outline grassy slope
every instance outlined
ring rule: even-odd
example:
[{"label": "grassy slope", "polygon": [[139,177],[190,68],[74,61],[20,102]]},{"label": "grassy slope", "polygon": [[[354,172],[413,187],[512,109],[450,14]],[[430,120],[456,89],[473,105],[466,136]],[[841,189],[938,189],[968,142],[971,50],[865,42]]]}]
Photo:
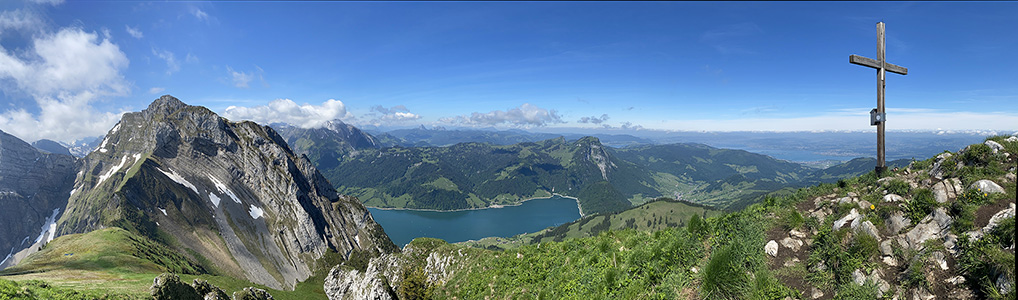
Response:
[{"label": "grassy slope", "polygon": [[[49,292],[59,293],[59,289],[70,289],[83,292],[88,295],[116,294],[124,297],[141,299],[149,297],[148,289],[152,283],[152,279],[163,272],[174,270],[179,273],[188,262],[183,257],[151,241],[122,229],[113,227],[82,234],[65,235],[53,240],[40,251],[31,255],[18,265],[0,272],[0,279],[15,281],[33,288],[40,289],[39,285],[32,285],[33,280],[44,281],[56,288]],[[182,280],[189,282],[195,278],[202,278],[230,293],[252,286],[267,290],[277,299],[325,299],[322,283],[325,270],[321,270],[318,275],[298,285],[294,291],[284,291],[274,290],[232,277],[211,275],[181,275]]]},{"label": "grassy slope", "polygon": [[[821,203],[834,211],[822,220],[799,212],[813,209],[814,199],[831,195],[842,197],[851,192],[876,205],[874,209],[862,209],[863,219],[872,221],[883,231],[884,217],[894,211],[917,212],[925,215],[936,206],[947,206],[958,227],[963,227],[965,218],[980,220],[1015,201],[1015,181],[1003,179],[1013,166],[1018,150],[1018,143],[1003,143],[1011,157],[976,154],[956,155],[958,161],[968,161],[967,165],[946,175],[959,178],[965,186],[979,179],[993,179],[1002,183],[1007,193],[992,195],[963,194],[957,201],[925,207],[920,199],[928,192],[893,183],[877,183],[879,177],[872,173],[833,184],[824,184],[769,197],[740,211],[709,217],[703,222],[687,221],[687,227],[669,227],[659,231],[609,230],[593,236],[530,244],[507,245],[504,250],[495,251],[423,238],[411,242],[431,252],[456,257],[455,270],[445,283],[433,287],[432,297],[446,299],[541,299],[762,299],[805,298],[814,287],[824,292],[825,298],[854,299],[876,299],[876,285],[856,285],[850,275],[856,269],[884,268],[884,279],[890,281],[893,290],[901,289],[908,294],[916,287],[931,287],[935,296],[944,297],[942,280],[955,274],[964,276],[976,297],[1014,299],[1014,292],[1000,296],[990,284],[1001,274],[1014,279],[1014,251],[1006,248],[1013,244],[1014,230],[1013,218],[978,243],[961,243],[959,260],[949,273],[940,272],[928,259],[931,251],[939,249],[936,242],[929,242],[925,250],[914,252],[896,250],[895,255],[900,262],[913,262],[888,270],[880,260],[876,244],[846,229],[831,232],[831,224],[853,207],[828,201]],[[784,235],[792,228],[811,234],[800,262],[785,265],[786,261],[772,258],[762,252],[766,241]],[[931,166],[931,160],[914,163],[909,171],[890,172],[884,176],[924,176]],[[878,201],[886,189],[898,189],[909,200],[904,203],[885,203]],[[823,269],[806,268],[822,261],[828,265]],[[959,205],[972,205],[971,210],[954,208]],[[417,252],[416,257],[429,256]],[[968,229],[956,228],[957,233]]]}]

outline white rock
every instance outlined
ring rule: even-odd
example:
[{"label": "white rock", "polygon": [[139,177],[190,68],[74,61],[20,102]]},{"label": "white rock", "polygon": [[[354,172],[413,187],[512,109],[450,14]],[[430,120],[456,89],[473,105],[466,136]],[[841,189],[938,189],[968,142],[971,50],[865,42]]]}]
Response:
[{"label": "white rock", "polygon": [[888,194],[883,197],[883,201],[886,202],[903,202],[904,200],[905,199],[901,196],[896,194]]},{"label": "white rock", "polygon": [[888,230],[892,235],[899,234],[900,230],[911,225],[911,220],[904,217],[903,212],[899,211],[893,211],[885,222]]},{"label": "white rock", "polygon": [[1001,193],[1005,193],[1004,189],[999,185],[992,181],[984,179],[977,181],[968,187],[971,190],[976,190],[991,194]]},{"label": "white rock", "polygon": [[892,240],[893,239],[888,239],[881,242],[880,241],[879,247],[881,254],[885,256],[889,256],[893,255],[893,250],[891,246]]},{"label": "white rock", "polygon": [[815,287],[813,287],[811,293],[812,300],[813,299],[818,299],[824,296],[824,293],[819,289]]},{"label": "white rock", "polygon": [[1004,146],[996,142],[991,140],[988,140],[983,143],[988,146],[992,149],[992,150],[994,154],[998,153],[998,151],[1000,151],[1004,150]]},{"label": "white rock", "polygon": [[951,178],[938,182],[933,188],[935,199],[938,203],[945,203],[956,198],[958,194],[962,193],[962,190],[959,178]]},{"label": "white rock", "polygon": [[[852,228],[857,233],[863,233],[874,237],[877,241],[882,240],[878,232],[879,230],[873,225],[871,221],[865,221],[860,223],[854,222]],[[859,220],[861,219],[856,219]]]},{"label": "white rock", "polygon": [[773,257],[777,257],[778,248],[778,244],[775,240],[771,240],[764,246],[765,253]]},{"label": "white rock", "polygon": [[947,263],[945,255],[941,252],[940,251],[936,251],[931,254],[931,255],[930,259],[942,270],[948,270],[948,263]]},{"label": "white rock", "polygon": [[965,283],[966,279],[962,276],[958,275],[958,276],[951,277],[947,279],[944,280],[944,282],[949,284],[956,285],[960,284]]},{"label": "white rock", "polygon": [[782,239],[780,243],[783,246],[789,249],[793,252],[798,252],[803,244],[802,240],[791,238],[792,237],[787,237],[783,239]]},{"label": "white rock", "polygon": [[802,232],[793,229],[789,231],[789,236],[799,238],[805,238],[806,236],[806,234]]},{"label": "white rock", "polygon": [[858,212],[857,209],[853,208],[847,215],[834,222],[833,226],[833,230],[837,230],[861,216]]},{"label": "white rock", "polygon": [[865,273],[860,269],[857,269],[853,271],[852,276],[853,282],[857,284],[858,285],[864,285],[866,281],[867,277]]},{"label": "white rock", "polygon": [[998,277],[996,281],[996,286],[1001,294],[1005,294],[1013,289],[1013,281],[1007,277],[1006,272],[1002,272]]},{"label": "white rock", "polygon": [[869,210],[873,205],[867,201],[863,200],[861,200],[857,203],[859,203],[858,207],[864,210]]},{"label": "white rock", "polygon": [[883,262],[889,266],[894,267],[898,266],[897,259],[892,256],[883,256],[882,259]]}]

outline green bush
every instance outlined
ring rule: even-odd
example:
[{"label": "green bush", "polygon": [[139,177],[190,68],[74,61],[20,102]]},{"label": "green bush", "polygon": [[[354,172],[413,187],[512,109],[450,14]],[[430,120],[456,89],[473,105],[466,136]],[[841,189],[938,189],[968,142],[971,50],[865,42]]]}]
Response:
[{"label": "green bush", "polygon": [[714,253],[703,272],[701,290],[701,294],[704,299],[739,299],[744,296],[748,288],[749,280],[741,263],[742,259],[735,248],[731,244],[720,249]]},{"label": "green bush", "polygon": [[915,288],[921,287],[928,288],[930,284],[926,278],[926,270],[924,263],[925,260],[922,256],[918,256],[912,259],[901,281],[902,285],[906,287]]},{"label": "green bush", "polygon": [[1015,231],[1015,220],[1014,216],[1003,220],[991,231],[991,235],[995,236],[998,240],[999,245],[1002,247],[1008,247],[1014,243]]},{"label": "green bush", "polygon": [[687,227],[688,232],[692,235],[699,238],[704,236],[707,232],[706,224],[701,218],[698,214],[693,214],[690,218]]},{"label": "green bush", "polygon": [[427,276],[421,266],[407,266],[402,271],[402,282],[397,291],[400,299],[431,299],[434,288],[427,280]]},{"label": "green bush", "polygon": [[907,215],[911,220],[913,224],[918,224],[920,220],[933,211],[937,205],[932,191],[928,189],[918,189],[913,197],[909,202],[908,200],[906,209]]},{"label": "green bush", "polygon": [[907,195],[911,189],[911,186],[907,183],[901,180],[897,179],[891,179],[887,184],[886,188],[889,193],[900,195]]},{"label": "green bush", "polygon": [[954,221],[952,225],[952,231],[958,234],[970,231],[974,228],[975,215],[979,205],[969,204],[964,201],[959,200],[952,203],[950,207],[949,213],[954,217]]},{"label": "green bush", "polygon": [[973,144],[967,148],[961,156],[960,160],[966,164],[966,166],[985,166],[991,161],[992,155],[992,149],[988,146],[984,144]]},{"label": "green bush", "polygon": [[865,262],[877,257],[879,253],[879,242],[873,237],[867,234],[857,234],[854,238],[848,250],[849,254],[854,258],[860,259]]}]

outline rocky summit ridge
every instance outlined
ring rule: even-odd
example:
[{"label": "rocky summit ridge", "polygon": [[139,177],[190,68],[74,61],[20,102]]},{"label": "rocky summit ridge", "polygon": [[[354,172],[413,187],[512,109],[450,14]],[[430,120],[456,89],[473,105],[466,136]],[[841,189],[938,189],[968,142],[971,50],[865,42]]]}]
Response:
[{"label": "rocky summit ridge", "polygon": [[232,122],[201,106],[190,106],[167,94],[155,100],[144,111],[125,114],[119,123],[112,128],[95,150],[83,158],[64,212],[55,226],[57,235],[83,233],[107,227],[120,227],[176,248],[195,261],[210,262],[221,273],[278,289],[292,289],[296,284],[312,275],[316,261],[332,250],[346,258],[356,252],[375,254],[386,253],[397,249],[364,207],[356,199],[338,194],[305,156],[295,154],[272,128],[251,122]]}]

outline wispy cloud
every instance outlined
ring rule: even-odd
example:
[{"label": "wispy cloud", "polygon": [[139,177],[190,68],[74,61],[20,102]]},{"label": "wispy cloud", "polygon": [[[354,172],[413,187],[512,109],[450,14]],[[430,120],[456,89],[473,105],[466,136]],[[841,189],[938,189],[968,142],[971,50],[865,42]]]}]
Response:
[{"label": "wispy cloud", "polygon": [[469,115],[441,118],[439,122],[472,126],[486,126],[507,125],[519,127],[526,127],[543,126],[555,123],[565,123],[555,110],[549,110],[526,103],[521,106],[503,111],[497,110],[486,113],[474,112]]},{"label": "wispy cloud", "polygon": [[377,126],[387,125],[402,124],[415,120],[422,119],[420,115],[413,113],[404,105],[399,105],[388,108],[379,105],[371,106],[371,112],[363,116],[370,119],[366,123]]},{"label": "wispy cloud", "polygon": [[232,69],[231,67],[227,66],[227,71],[229,74],[234,86],[240,88],[249,88],[249,83],[254,77],[252,73],[239,72]]},{"label": "wispy cloud", "polygon": [[180,64],[176,59],[174,53],[167,50],[160,50],[153,47],[152,50],[153,55],[165,61],[167,66],[166,74],[171,75],[176,72],[180,70]]},{"label": "wispy cloud", "polygon": [[230,106],[225,109],[223,116],[233,121],[246,120],[254,121],[261,124],[284,123],[304,128],[314,128],[323,126],[326,122],[337,119],[346,119],[351,117],[342,101],[330,99],[319,105],[304,104],[300,105],[289,99],[278,99],[270,102],[266,105],[250,107]]},{"label": "wispy cloud", "polygon": [[579,119],[577,122],[587,124],[587,123],[594,124],[600,124],[608,120],[609,116],[607,114],[603,114],[599,117],[594,116],[586,117],[586,116]]},{"label": "wispy cloud", "polygon": [[125,29],[128,34],[133,37],[137,39],[140,39],[144,37],[144,34],[139,29],[126,25],[125,24],[126,29]]},{"label": "wispy cloud", "polygon": [[208,22],[210,17],[209,16],[206,12],[201,9],[196,7],[192,7],[190,11],[193,16],[199,20],[204,22]]},{"label": "wispy cloud", "polygon": [[19,9],[0,12],[0,35],[10,30],[13,31],[26,31],[35,32],[42,28],[44,23],[40,17],[32,11]]},{"label": "wispy cloud", "polygon": [[235,87],[242,88],[250,88],[250,83],[257,77],[263,86],[267,87],[269,86],[264,77],[264,71],[261,67],[255,66],[256,71],[247,72],[234,70],[231,66],[227,66],[227,72],[229,76],[229,79]]},{"label": "wispy cloud", "polygon": [[162,92],[165,91],[165,88],[159,87],[153,87],[149,89],[148,93],[151,94],[157,94]]}]

